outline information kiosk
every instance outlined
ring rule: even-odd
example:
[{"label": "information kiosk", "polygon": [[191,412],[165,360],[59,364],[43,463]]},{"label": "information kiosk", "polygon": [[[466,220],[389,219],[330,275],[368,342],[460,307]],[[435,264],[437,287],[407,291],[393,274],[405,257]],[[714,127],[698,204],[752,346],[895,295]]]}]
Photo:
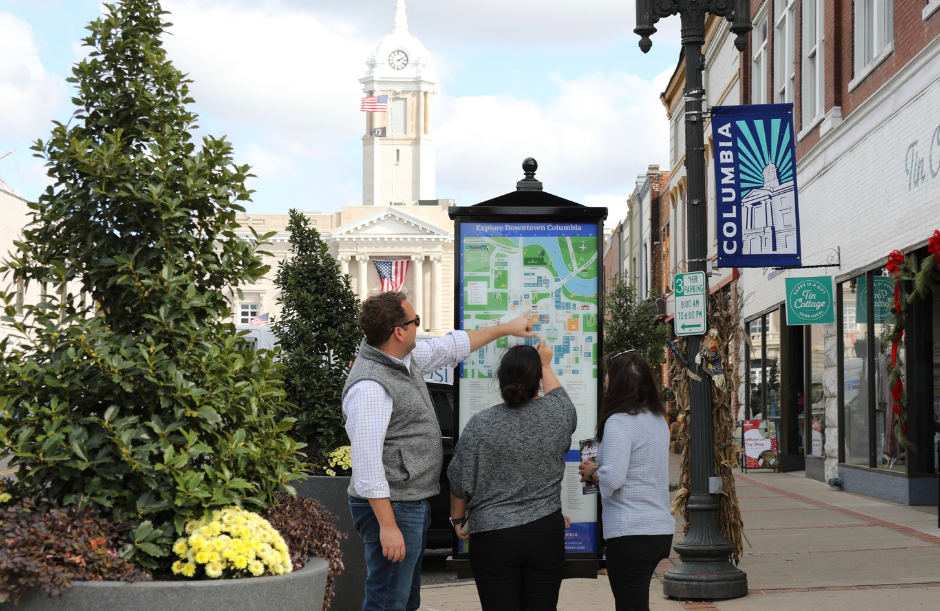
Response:
[{"label": "information kiosk", "polygon": [[[599,367],[603,353],[604,286],[603,269],[603,225],[608,209],[589,207],[546,193],[534,175],[538,164],[530,158],[523,163],[525,178],[517,183],[517,190],[471,207],[450,207],[449,214],[455,222],[455,329],[472,330],[507,322],[529,309],[534,331],[553,347],[553,368],[578,410],[578,425],[565,459],[567,468],[562,490],[562,508],[566,521],[566,578],[596,577],[602,555],[599,515],[599,494],[585,494],[577,467],[581,461],[579,442],[593,437],[604,383]],[[505,337],[475,352],[458,368],[454,410],[458,438],[472,415],[502,402],[495,376],[502,352],[518,343],[536,344],[537,339]],[[456,538],[451,563],[462,577],[470,576],[467,545]]]}]

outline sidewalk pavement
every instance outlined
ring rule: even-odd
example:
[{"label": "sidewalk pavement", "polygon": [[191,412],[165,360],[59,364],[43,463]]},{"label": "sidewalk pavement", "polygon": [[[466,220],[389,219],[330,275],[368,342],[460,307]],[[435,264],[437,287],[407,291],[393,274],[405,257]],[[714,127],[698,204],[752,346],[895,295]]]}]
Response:
[{"label": "sidewalk pavement", "polygon": [[[651,584],[650,610],[705,610],[736,611],[754,608],[769,611],[840,606],[857,611],[872,611],[940,608],[940,534],[936,507],[908,507],[839,491],[797,473],[790,474],[750,470],[746,475],[736,473],[736,486],[748,541],[739,566],[748,574],[749,596],[734,600],[709,602],[677,601],[663,597],[661,575],[679,561],[676,555],[661,564]],[[614,603],[607,577],[563,581],[558,608],[562,610],[614,609]],[[429,611],[480,611],[479,599],[472,581],[422,588],[422,609]],[[677,482],[678,460],[671,461],[672,480]],[[683,537],[681,524],[677,523],[676,543]]]}]

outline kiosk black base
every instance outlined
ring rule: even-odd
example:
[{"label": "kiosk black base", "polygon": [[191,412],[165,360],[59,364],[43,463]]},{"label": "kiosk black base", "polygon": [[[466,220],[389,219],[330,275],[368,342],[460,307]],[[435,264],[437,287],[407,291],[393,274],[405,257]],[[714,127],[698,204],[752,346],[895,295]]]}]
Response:
[{"label": "kiosk black base", "polygon": [[[598,571],[604,567],[602,559],[592,558],[576,559],[568,558],[566,561],[564,579],[596,579],[598,575]],[[473,579],[473,572],[468,559],[462,558],[456,559],[452,556],[448,556],[445,562],[445,567],[449,569],[457,571],[457,579]]]}]

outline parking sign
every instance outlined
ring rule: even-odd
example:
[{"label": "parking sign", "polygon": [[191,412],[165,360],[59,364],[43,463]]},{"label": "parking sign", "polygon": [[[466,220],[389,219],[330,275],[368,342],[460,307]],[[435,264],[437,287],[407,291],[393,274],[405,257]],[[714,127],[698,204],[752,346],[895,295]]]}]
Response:
[{"label": "parking sign", "polygon": [[687,273],[675,274],[675,313],[674,324],[676,336],[703,335],[706,330],[706,289],[704,272],[693,272]]}]

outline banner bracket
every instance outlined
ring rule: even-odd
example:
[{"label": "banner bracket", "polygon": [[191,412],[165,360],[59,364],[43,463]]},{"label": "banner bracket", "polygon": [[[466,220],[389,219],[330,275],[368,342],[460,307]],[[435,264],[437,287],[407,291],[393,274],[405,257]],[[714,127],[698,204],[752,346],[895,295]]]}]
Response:
[{"label": "banner bracket", "polygon": [[771,269],[776,270],[801,269],[823,268],[836,267],[841,269],[841,247],[836,247],[835,252],[835,258],[830,254],[827,258],[827,264],[809,265],[790,266],[784,267],[775,267]]}]

